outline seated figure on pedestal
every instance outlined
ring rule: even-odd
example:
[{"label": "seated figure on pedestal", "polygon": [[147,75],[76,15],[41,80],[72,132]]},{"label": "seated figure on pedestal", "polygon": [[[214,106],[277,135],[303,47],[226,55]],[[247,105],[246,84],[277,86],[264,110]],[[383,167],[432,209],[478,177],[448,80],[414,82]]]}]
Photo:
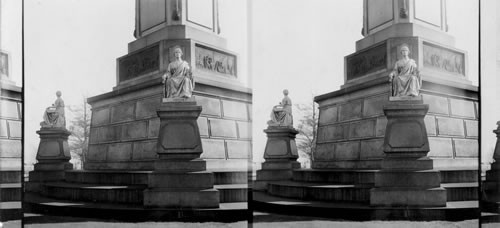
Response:
[{"label": "seated figure on pedestal", "polygon": [[421,86],[421,78],[418,71],[417,65],[413,59],[409,58],[409,48],[405,43],[400,49],[401,54],[402,58],[398,60],[395,64],[393,71],[389,75],[389,79],[392,83],[392,92],[391,96],[396,97],[414,97],[418,96]]},{"label": "seated figure on pedestal", "polygon": [[62,98],[61,97],[62,93],[59,91],[56,92],[57,99],[52,106],[46,108],[43,118],[44,118],[44,121],[39,124],[43,127],[48,127],[65,128],[66,126],[65,118],[64,105],[65,107],[64,102]]},{"label": "seated figure on pedestal", "polygon": [[162,76],[163,80],[162,82],[164,85],[164,98],[190,98],[194,89],[194,82],[192,74],[191,69],[188,62],[184,61],[182,58],[183,53],[180,46],[174,47],[174,52],[175,60],[169,63],[167,68],[167,72]]},{"label": "seated figure on pedestal", "polygon": [[269,126],[280,126],[293,127],[292,105],[291,99],[288,96],[288,90],[286,89],[284,90],[283,91],[284,97],[280,103],[279,105],[274,106],[272,111],[271,114],[271,120],[267,122]]}]

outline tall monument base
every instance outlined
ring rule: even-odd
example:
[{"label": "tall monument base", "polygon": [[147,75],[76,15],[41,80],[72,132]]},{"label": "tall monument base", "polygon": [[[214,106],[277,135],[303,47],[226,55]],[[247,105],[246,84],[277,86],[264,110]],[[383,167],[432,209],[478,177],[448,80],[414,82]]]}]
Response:
[{"label": "tall monument base", "polygon": [[159,158],[155,162],[155,170],[150,174],[148,184],[148,189],[144,190],[144,206],[149,207],[182,208],[219,208],[219,192],[214,188],[214,178],[213,173],[206,171],[206,162],[198,157],[203,152],[197,120],[203,107],[197,105],[193,98],[186,101],[164,101],[157,112],[160,119],[160,130],[158,140],[157,149]]},{"label": "tall monument base", "polygon": [[47,182],[65,180],[65,171],[73,169],[73,165],[68,161],[71,159],[68,142],[68,138],[71,133],[64,128],[48,128],[42,127],[37,133],[39,134],[41,140],[38,149],[36,158],[38,161],[34,166],[34,171],[29,172],[29,182],[26,187],[27,191],[40,192],[40,183]]},{"label": "tall monument base", "polygon": [[[439,171],[433,169],[433,161],[426,156],[429,150],[429,145],[424,118],[428,110],[428,105],[422,104],[421,96],[416,99],[409,100],[401,99],[396,99],[399,101],[391,101],[389,105],[384,106],[384,112],[388,120],[386,130],[384,145],[385,158],[382,162],[382,168],[379,172],[375,173],[375,188],[371,189],[370,194],[370,205],[377,206],[416,206],[420,207],[429,206],[435,207],[446,206],[446,190],[440,186],[441,182]],[[389,100],[396,100],[392,96]]]},{"label": "tall monument base", "polygon": [[296,161],[298,155],[295,138],[298,131],[291,127],[269,126],[264,132],[266,133],[268,138],[265,149],[264,156],[265,160],[262,164],[262,169],[257,171],[257,181],[255,182],[253,187],[258,190],[265,189],[268,181],[289,180],[292,178],[292,170],[300,168],[300,163]]}]

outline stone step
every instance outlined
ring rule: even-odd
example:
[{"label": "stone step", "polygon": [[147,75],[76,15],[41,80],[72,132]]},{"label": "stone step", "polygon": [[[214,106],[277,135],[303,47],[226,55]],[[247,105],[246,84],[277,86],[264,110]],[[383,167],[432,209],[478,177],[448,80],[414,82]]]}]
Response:
[{"label": "stone step", "polygon": [[21,202],[19,201],[14,201],[12,202],[0,202],[0,222],[3,222],[13,220],[17,220],[22,219],[23,215],[23,211]]},{"label": "stone step", "polygon": [[369,202],[369,191],[373,186],[369,184],[361,185],[346,184],[342,185],[338,184],[322,183],[305,182],[285,181],[281,181],[277,182],[269,182],[267,192],[272,195],[283,197],[306,200],[318,200],[344,202]]},{"label": "stone step", "polygon": [[446,207],[421,207],[417,208],[407,207],[382,207],[371,206],[367,203],[349,202],[334,202],[293,199],[271,195],[264,192],[254,191],[252,197],[252,209],[255,211],[262,211],[280,214],[303,216],[320,217],[347,220],[363,221],[378,220],[407,220],[422,221],[437,220],[460,221],[472,219],[478,219],[479,213],[478,201],[463,201],[447,202]]},{"label": "stone step", "polygon": [[[340,184],[374,184],[374,174],[378,170],[356,170],[334,169],[326,169],[322,170],[318,169],[298,169],[293,171],[293,180],[303,182],[335,183]],[[477,182],[478,180],[478,170],[473,170],[463,168],[465,169],[459,169],[441,170],[441,182],[444,183]]]},{"label": "stone step", "polygon": [[446,189],[447,197],[447,202],[456,201],[464,201],[477,200],[479,199],[478,192],[478,184],[477,182],[474,182],[470,183],[442,183],[441,186],[442,187]]},{"label": "stone step", "polygon": [[8,183],[6,184],[0,184],[0,202],[20,201],[21,199],[21,194],[22,190],[21,187],[21,183]]},{"label": "stone step", "polygon": [[[77,170],[66,171],[65,178],[65,182],[95,184],[118,185],[148,185],[148,174],[153,171],[99,171]],[[246,171],[224,170],[213,170],[215,183],[216,185],[223,184],[246,184],[248,180]]]},{"label": "stone step", "polygon": [[[247,220],[249,215],[247,202],[221,203],[218,208],[208,209],[194,209],[144,208],[143,205],[89,202],[75,201],[49,198],[33,193],[26,193],[24,197],[24,213],[40,213],[52,215],[92,218],[111,219],[117,221],[133,222],[156,221],[178,221],[201,222],[215,221],[222,222],[231,222]],[[30,220],[25,218],[25,224],[29,224]]]},{"label": "stone step", "polygon": [[83,184],[60,182],[51,182],[49,183],[43,183],[42,188],[41,195],[56,199],[73,200],[78,201],[101,202],[125,203],[130,204],[143,204],[143,190],[147,187],[144,185],[107,185]]},{"label": "stone step", "polygon": [[215,185],[236,184],[247,184],[248,182],[248,173],[245,169],[245,171],[229,170],[208,170],[214,173],[214,183]]},{"label": "stone step", "polygon": [[0,183],[20,183],[21,181],[21,171],[19,170],[0,170]]},{"label": "stone step", "polygon": [[219,192],[220,199],[220,203],[235,202],[247,202],[248,196],[248,185],[246,184],[227,184],[223,185],[214,185],[214,188],[218,190]]}]

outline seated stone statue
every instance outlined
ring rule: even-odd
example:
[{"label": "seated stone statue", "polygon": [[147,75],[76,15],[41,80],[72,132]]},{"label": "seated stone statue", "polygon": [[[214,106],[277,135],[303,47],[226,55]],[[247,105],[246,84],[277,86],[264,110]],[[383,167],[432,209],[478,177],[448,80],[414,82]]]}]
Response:
[{"label": "seated stone statue", "polygon": [[178,46],[174,48],[174,52],[175,60],[172,62],[170,62],[167,68],[167,72],[162,76],[163,80],[164,88],[164,98],[190,98],[194,89],[195,84],[193,79],[191,70],[189,65],[186,61],[182,60],[182,49]]},{"label": "seated stone statue", "polygon": [[43,127],[48,127],[65,128],[66,126],[65,118],[64,103],[63,99],[61,97],[62,93],[58,90],[56,93],[57,98],[53,105],[51,106],[46,108],[43,118],[44,118],[44,121],[39,124]]},{"label": "seated stone statue", "polygon": [[409,49],[407,45],[403,45],[400,49],[401,54],[402,58],[398,60],[395,64],[393,71],[389,75],[389,79],[392,83],[392,92],[391,96],[398,97],[414,97],[418,96],[420,91],[421,85],[421,78],[418,71],[417,65],[414,60],[409,58]]},{"label": "seated stone statue", "polygon": [[285,89],[283,92],[284,96],[282,100],[279,105],[274,106],[272,111],[271,114],[271,120],[267,122],[269,126],[282,126],[293,127],[292,105],[291,99],[288,96],[289,91]]}]

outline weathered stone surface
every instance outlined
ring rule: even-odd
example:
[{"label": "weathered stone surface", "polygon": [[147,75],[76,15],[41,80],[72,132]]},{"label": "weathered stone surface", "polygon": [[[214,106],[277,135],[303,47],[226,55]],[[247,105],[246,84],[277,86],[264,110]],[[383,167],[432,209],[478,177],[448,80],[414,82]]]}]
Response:
[{"label": "weathered stone surface", "polygon": [[464,136],[465,136],[463,120],[459,119],[442,117],[435,117],[437,118],[438,126],[438,134],[441,135]]},{"label": "weathered stone surface", "polygon": [[435,116],[430,115],[426,115],[424,118],[424,121],[426,126],[427,134],[435,136],[437,133],[436,125],[436,121]]},{"label": "weathered stone surface", "polygon": [[429,137],[430,152],[428,154],[429,157],[453,157],[453,150],[451,138],[450,138]]},{"label": "weathered stone surface", "polygon": [[479,149],[478,141],[474,139],[453,139],[455,146],[455,153],[456,157],[478,157],[478,153]]},{"label": "weathered stone surface", "polygon": [[115,106],[111,108],[111,122],[113,123],[127,121],[134,120],[135,115],[134,111],[135,107],[135,103],[128,102],[130,103],[126,103]]},{"label": "weathered stone surface", "polygon": [[199,117],[197,120],[197,122],[201,137],[202,136],[209,136],[208,121],[206,117]]},{"label": "weathered stone surface", "polygon": [[114,144],[110,144],[108,148],[108,153],[107,160],[110,161],[127,161],[131,159],[132,157],[132,143],[116,143]]},{"label": "weathered stone surface", "polygon": [[135,160],[139,160],[156,159],[157,155],[156,151],[157,141],[155,140],[153,141],[148,141],[134,142],[133,145],[132,159]]},{"label": "weathered stone surface", "polygon": [[446,206],[446,190],[442,188],[425,189],[411,188],[377,188],[370,191],[370,205],[393,206]]},{"label": "weathered stone surface", "polygon": [[215,119],[209,119],[211,130],[211,136],[216,137],[226,137],[237,138],[236,125],[235,121],[231,120]]},{"label": "weathered stone surface", "polygon": [[20,121],[8,121],[9,131],[9,136],[12,138],[21,138],[22,134],[21,130],[21,126],[22,126]]},{"label": "weathered stone surface", "polygon": [[384,157],[384,153],[383,149],[384,139],[382,138],[383,139],[365,140],[361,141],[361,148],[360,157],[363,161],[363,159],[382,158]]},{"label": "weathered stone surface", "polygon": [[136,117],[138,119],[152,117],[157,117],[157,110],[160,106],[161,102],[161,98],[159,97],[150,97],[150,98],[142,100],[137,100]]},{"label": "weathered stone surface", "polygon": [[443,97],[425,94],[422,94],[423,99],[425,104],[429,104],[429,113],[433,113],[449,115],[448,105],[448,101],[447,98]]},{"label": "weathered stone surface", "polygon": [[456,116],[460,116],[472,118],[475,118],[475,111],[473,101],[461,100],[450,98],[451,115]]},{"label": "weathered stone surface", "polygon": [[470,120],[465,120],[466,132],[466,136],[469,137],[478,137],[478,121]]},{"label": "weathered stone surface", "polygon": [[338,110],[337,106],[328,106],[330,107],[323,108],[319,110],[319,122],[320,126],[325,124],[338,122],[337,121],[338,117]]},{"label": "weathered stone surface", "polygon": [[375,120],[364,120],[359,122],[351,123],[349,129],[349,138],[356,138],[373,137],[375,134]]},{"label": "weathered stone surface", "polygon": [[93,110],[92,113],[92,126],[107,124],[110,122],[110,113],[109,108],[102,108],[104,109]]},{"label": "weathered stone surface", "polygon": [[223,115],[225,117],[234,118],[246,120],[248,119],[248,113],[246,103],[233,101],[223,100],[222,99]]},{"label": "weathered stone surface", "polygon": [[346,139],[348,134],[349,126],[348,124],[339,124],[335,125],[330,125],[318,128],[318,130],[317,134],[318,138],[317,141],[320,142],[324,142],[342,139]]},{"label": "weathered stone surface", "polygon": [[89,144],[93,144],[98,143],[99,135],[98,136],[100,129],[101,128],[92,127],[90,128],[89,139]]},{"label": "weathered stone surface", "polygon": [[214,159],[225,159],[226,157],[226,153],[224,140],[210,139],[201,139],[203,148],[203,153],[201,154],[201,158]]},{"label": "weathered stone surface", "polygon": [[335,144],[336,143],[320,143],[322,144],[317,144],[316,150],[314,154],[313,155],[314,160],[331,160],[334,158]]},{"label": "weathered stone surface", "polygon": [[121,139],[124,140],[136,139],[145,138],[147,137],[147,121],[136,121],[138,122],[133,122],[128,124],[122,125],[122,134]]},{"label": "weathered stone surface", "polygon": [[381,115],[383,115],[383,106],[387,104],[388,104],[388,99],[387,95],[382,95],[384,96],[379,96],[368,98],[364,100],[363,115],[365,117]]},{"label": "weathered stone surface", "polygon": [[5,120],[0,120],[0,137],[8,137],[8,128],[7,121]]},{"label": "weathered stone surface", "polygon": [[4,158],[0,159],[0,166],[2,170],[21,170],[21,165],[24,163],[21,161],[21,157],[18,157],[14,158]]},{"label": "weathered stone surface", "polygon": [[0,100],[0,107],[2,107],[0,110],[0,117],[12,118],[16,119],[20,119],[20,116],[18,112],[18,107],[17,102],[6,100]]},{"label": "weathered stone surface", "polygon": [[334,157],[337,160],[358,160],[360,157],[360,150],[359,152],[360,146],[360,142],[358,141],[350,141],[352,142],[336,143]]},{"label": "weathered stone surface", "polygon": [[381,137],[385,135],[387,124],[387,119],[384,115],[384,117],[381,117],[377,118],[376,123],[376,130],[375,128],[376,134],[374,134],[378,137]]},{"label": "weathered stone surface", "polygon": [[251,139],[252,137],[252,128],[251,123],[247,122],[242,122],[238,121],[237,123],[238,131],[239,138],[246,139]]},{"label": "weathered stone surface", "polygon": [[150,138],[154,138],[158,137],[160,126],[160,118],[153,118],[148,120],[148,137]]},{"label": "weathered stone surface", "polygon": [[14,157],[21,157],[21,142],[22,141],[18,140],[0,139],[0,156],[1,158]]},{"label": "weathered stone surface", "polygon": [[105,142],[116,141],[120,139],[121,133],[121,125],[115,125],[113,126],[106,126],[99,128],[99,142]]},{"label": "weathered stone surface", "polygon": [[243,141],[227,140],[226,142],[227,146],[227,150],[228,158],[231,159],[236,159],[240,158],[249,159],[250,157],[251,150],[252,146],[250,141]]},{"label": "weathered stone surface", "polygon": [[89,145],[89,149],[88,154],[86,157],[89,161],[105,161],[106,159],[107,145]]},{"label": "weathered stone surface", "polygon": [[343,104],[340,107],[339,121],[343,121],[357,119],[361,118],[362,112],[362,100],[357,100],[353,101],[349,101],[349,103]]},{"label": "weathered stone surface", "polygon": [[196,96],[196,98],[197,104],[202,106],[202,110],[201,115],[208,115],[221,116],[221,105],[219,100],[218,99],[200,96]]}]

